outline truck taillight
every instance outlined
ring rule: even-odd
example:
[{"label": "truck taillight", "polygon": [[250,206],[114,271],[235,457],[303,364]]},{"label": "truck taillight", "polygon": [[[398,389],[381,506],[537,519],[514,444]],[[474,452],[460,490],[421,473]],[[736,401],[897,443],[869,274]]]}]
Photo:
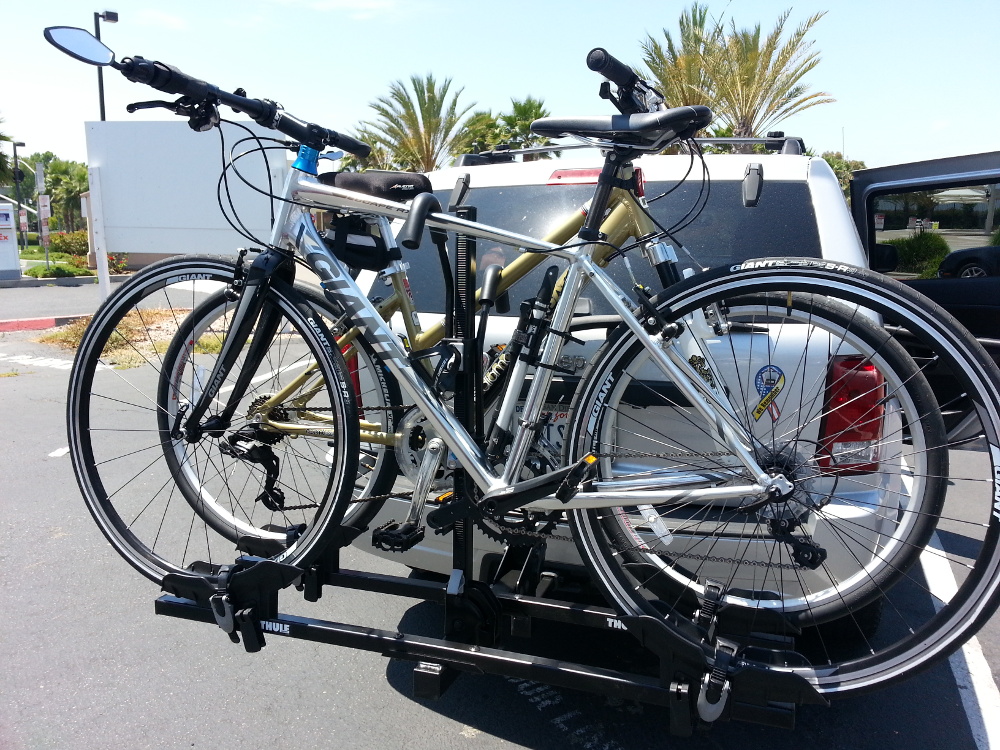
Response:
[{"label": "truck taillight", "polygon": [[546,185],[591,184],[597,184],[601,172],[601,168],[588,168],[584,169],[559,169],[554,171],[550,176]]},{"label": "truck taillight", "polygon": [[820,431],[818,463],[824,474],[855,475],[878,471],[884,416],[885,385],[883,376],[869,360],[858,355],[834,356],[831,362],[827,380],[826,397]]},{"label": "truck taillight", "polygon": [[[587,168],[585,169],[558,169],[551,174],[546,185],[597,184],[602,168]],[[640,168],[635,168],[635,176],[636,194],[640,197],[644,197],[644,179]]]}]

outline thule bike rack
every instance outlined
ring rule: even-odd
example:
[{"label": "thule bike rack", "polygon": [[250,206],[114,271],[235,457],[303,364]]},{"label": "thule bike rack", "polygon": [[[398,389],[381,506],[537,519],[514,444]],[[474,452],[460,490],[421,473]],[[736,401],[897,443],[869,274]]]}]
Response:
[{"label": "thule bike rack", "polygon": [[[217,586],[198,575],[169,575],[163,581],[164,594],[155,603],[156,614],[218,625],[236,643],[241,642],[249,653],[261,650],[268,634],[363,650],[417,663],[413,672],[414,696],[426,699],[439,698],[460,673],[497,674],[666,707],[671,734],[688,737],[698,725],[721,720],[740,720],[792,728],[796,705],[828,703],[805,679],[789,672],[748,666],[738,661],[736,644],[713,635],[714,658],[673,638],[662,621],[651,617],[622,617],[607,607],[549,598],[543,546],[509,548],[500,568],[510,573],[491,585],[477,579],[473,566],[472,520],[458,517],[453,523],[453,572],[445,583],[341,569],[339,544],[334,544],[307,570],[248,555],[223,568]],[[318,601],[325,587],[344,588],[429,601],[443,605],[443,634],[437,638],[283,614],[278,609],[278,592],[293,585],[310,602]],[[483,443],[483,409],[478,397],[482,366],[475,329],[475,239],[459,236],[455,254],[454,336],[449,342],[459,354],[454,405],[466,428]],[[622,671],[593,664],[593,648],[575,662],[505,649],[510,640],[530,638],[536,619],[601,631],[628,631],[648,668],[639,673]],[[477,488],[460,467],[454,473],[454,500],[472,503]],[[773,653],[772,664],[780,667],[792,652],[765,641],[754,652],[758,664],[762,653]],[[454,206],[459,217],[475,221],[474,206]],[[349,544],[360,532],[342,527],[342,544]],[[710,625],[713,614],[709,598],[700,615]]]}]

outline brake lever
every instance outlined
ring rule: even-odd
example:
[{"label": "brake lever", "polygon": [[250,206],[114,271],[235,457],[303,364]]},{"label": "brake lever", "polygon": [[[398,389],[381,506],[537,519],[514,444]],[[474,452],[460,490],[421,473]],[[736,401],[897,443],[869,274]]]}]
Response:
[{"label": "brake lever", "polygon": [[148,101],[132,103],[127,105],[126,109],[128,113],[133,113],[139,110],[157,108],[164,108],[172,111],[176,111],[177,103],[160,100],[156,100],[152,101]]}]

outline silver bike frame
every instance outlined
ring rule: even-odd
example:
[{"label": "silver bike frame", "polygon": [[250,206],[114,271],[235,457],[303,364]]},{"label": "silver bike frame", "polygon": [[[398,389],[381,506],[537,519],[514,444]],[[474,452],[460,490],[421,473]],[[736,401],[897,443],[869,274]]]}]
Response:
[{"label": "silver bike frame", "polygon": [[[495,474],[483,450],[415,371],[401,341],[318,234],[308,208],[347,210],[382,217],[383,236],[391,242],[388,221],[408,217],[407,205],[321,184],[317,178],[294,168],[289,171],[271,239],[272,246],[293,248],[320,278],[322,287],[343,309],[419,409],[478,486],[492,497],[507,497],[516,494],[519,469],[527,457],[532,441],[531,430],[518,430],[503,475]],[[652,359],[710,425],[715,425],[718,435],[757,481],[737,486],[671,489],[668,480],[657,486],[655,477],[638,482],[626,491],[598,491],[579,493],[566,505],[553,498],[534,502],[525,507],[544,509],[566,509],[675,501],[706,502],[765,495],[790,489],[783,477],[775,479],[763,471],[739,436],[743,429],[735,415],[661,334],[650,335],[636,317],[630,299],[592,259],[594,244],[568,249],[530,237],[436,212],[427,218],[427,225],[537,252],[544,252],[570,261],[565,286],[551,317],[550,327],[556,331],[566,331],[580,293],[586,284],[591,282],[651,354]],[[538,367],[526,398],[521,424],[533,424],[541,417],[554,370],[549,367]],[[542,365],[553,365],[558,361],[564,341],[560,336],[547,336],[541,357]],[[521,396],[514,387],[503,394],[502,411]]]}]

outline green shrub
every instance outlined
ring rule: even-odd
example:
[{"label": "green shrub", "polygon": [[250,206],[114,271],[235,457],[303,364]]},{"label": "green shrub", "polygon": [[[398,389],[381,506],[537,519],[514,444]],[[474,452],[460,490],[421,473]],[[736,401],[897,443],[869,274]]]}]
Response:
[{"label": "green shrub", "polygon": [[995,246],[1000,246],[1000,227],[992,235],[990,241],[990,245]]},{"label": "green shrub", "polygon": [[917,232],[911,236],[886,240],[897,247],[899,262],[897,270],[902,272],[919,274],[921,278],[932,278],[936,276],[939,264],[950,251],[950,248],[942,236],[931,231]]},{"label": "green shrub", "polygon": [[37,245],[39,242],[39,237],[37,232],[26,232],[27,240],[28,245]]},{"label": "green shrub", "polygon": [[89,250],[87,232],[83,230],[69,233],[56,233],[51,236],[51,244],[50,249],[57,252],[63,252],[72,255],[86,255]]},{"label": "green shrub", "polygon": [[70,266],[58,265],[51,265],[47,267],[44,265],[38,265],[25,270],[25,275],[31,276],[35,278],[60,278],[80,276],[92,276],[93,273],[85,269],[78,269]]}]

